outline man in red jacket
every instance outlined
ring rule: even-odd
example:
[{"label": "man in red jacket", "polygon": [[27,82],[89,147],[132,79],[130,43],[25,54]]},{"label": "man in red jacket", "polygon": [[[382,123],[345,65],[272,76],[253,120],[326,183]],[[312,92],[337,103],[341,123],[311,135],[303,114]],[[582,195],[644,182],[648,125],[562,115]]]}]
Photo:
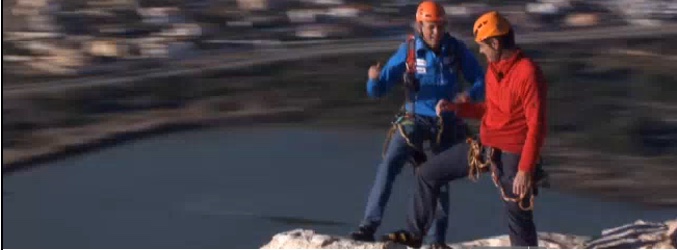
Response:
[{"label": "man in red jacket", "polygon": [[[531,208],[534,192],[534,173],[546,132],[546,83],[539,67],[516,46],[513,31],[509,22],[497,12],[493,11],[480,16],[474,25],[473,32],[481,53],[485,55],[489,63],[485,78],[486,90],[485,102],[473,103],[463,100],[456,100],[456,104],[441,99],[436,108],[437,113],[455,112],[459,117],[481,119],[480,132],[480,150],[476,150],[479,162],[488,163],[479,165],[489,165],[496,185],[507,209],[510,241],[513,246],[537,246],[537,237]],[[430,159],[417,170],[415,193],[408,221],[409,229],[388,234],[384,239],[415,247],[421,247],[421,238],[429,228],[434,217],[436,200],[439,194],[438,187],[451,181],[466,177],[473,168],[468,165],[478,165],[475,161],[469,163],[467,155],[474,145],[468,143],[455,146]]]}]

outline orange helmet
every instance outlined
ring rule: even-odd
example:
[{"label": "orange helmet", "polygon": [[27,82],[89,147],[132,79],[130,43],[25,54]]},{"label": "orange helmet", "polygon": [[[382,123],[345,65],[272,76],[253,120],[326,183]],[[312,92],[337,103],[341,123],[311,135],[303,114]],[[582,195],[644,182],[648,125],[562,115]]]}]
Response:
[{"label": "orange helmet", "polygon": [[432,1],[422,1],[418,6],[416,14],[416,22],[442,22],[446,20],[446,15],[443,7],[439,3]]},{"label": "orange helmet", "polygon": [[480,16],[474,24],[473,33],[475,37],[475,41],[480,42],[488,38],[498,36],[504,35],[509,33],[511,29],[511,24],[505,18],[495,11],[491,11]]}]

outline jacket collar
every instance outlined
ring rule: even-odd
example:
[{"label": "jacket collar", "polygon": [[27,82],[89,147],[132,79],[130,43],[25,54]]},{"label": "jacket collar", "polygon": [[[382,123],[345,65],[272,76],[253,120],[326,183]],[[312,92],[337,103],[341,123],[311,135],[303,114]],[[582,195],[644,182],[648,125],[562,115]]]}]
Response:
[{"label": "jacket collar", "polygon": [[505,77],[516,64],[518,61],[524,57],[524,55],[521,49],[517,49],[515,53],[510,57],[506,59],[500,60],[497,62],[493,62],[488,65],[490,69],[496,78],[500,82],[504,76]]}]

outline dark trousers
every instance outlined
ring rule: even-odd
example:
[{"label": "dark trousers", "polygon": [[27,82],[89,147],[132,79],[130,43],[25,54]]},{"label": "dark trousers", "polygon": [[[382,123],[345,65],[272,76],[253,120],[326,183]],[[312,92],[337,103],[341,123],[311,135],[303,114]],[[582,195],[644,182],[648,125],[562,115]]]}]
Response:
[{"label": "dark trousers", "polygon": [[[469,144],[460,143],[431,158],[418,169],[416,176],[415,192],[408,220],[409,231],[417,237],[424,235],[429,228],[435,215],[435,207],[439,194],[439,188],[451,181],[468,177],[468,156]],[[516,202],[503,201],[509,227],[509,235],[512,246],[537,246],[537,236],[533,218],[533,212],[521,210]],[[495,158],[497,165],[496,173],[500,184],[508,197],[516,197],[512,191],[513,181],[516,176],[520,159],[520,155],[503,152],[499,152]],[[499,192],[496,198],[502,200]]]},{"label": "dark trousers", "polygon": [[[389,200],[394,182],[396,178],[401,172],[407,161],[413,153],[414,149],[410,147],[400,133],[396,132],[391,139],[383,160],[377,167],[377,172],[369,194],[361,226],[369,228],[374,231],[380,226],[386,206]],[[437,205],[437,209],[435,221],[432,225],[432,229],[428,237],[428,241],[432,243],[444,243],[448,224],[449,202],[449,197],[446,185],[442,184],[438,186],[438,194],[433,202]],[[465,124],[457,118],[447,116],[445,119],[443,137],[439,145],[434,144],[431,146],[433,154],[437,154],[443,150],[450,148],[452,145],[460,143],[466,137]],[[435,141],[437,133],[437,118],[433,117],[426,117],[416,115],[416,127],[410,127],[411,131],[408,136],[411,143],[415,144],[418,148],[423,148],[424,141]]]}]

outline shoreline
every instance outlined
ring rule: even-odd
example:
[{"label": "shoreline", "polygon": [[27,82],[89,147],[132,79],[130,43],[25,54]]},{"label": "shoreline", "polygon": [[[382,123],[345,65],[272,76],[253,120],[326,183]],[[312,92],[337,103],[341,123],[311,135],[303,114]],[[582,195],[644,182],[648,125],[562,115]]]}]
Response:
[{"label": "shoreline", "polygon": [[[61,135],[62,138],[55,138],[62,141],[48,146],[26,149],[3,149],[3,175],[35,168],[43,164],[83,154],[94,152],[103,149],[159,135],[214,127],[240,125],[251,122],[259,124],[300,121],[307,115],[303,108],[290,107],[268,110],[251,110],[228,112],[209,117],[189,116],[177,119],[167,118],[183,111],[169,111],[159,117],[154,117],[135,124],[128,124],[111,129],[106,129],[112,124],[104,122],[85,127],[86,132],[78,135]],[[137,117],[129,116],[113,123],[125,123]],[[149,114],[136,114],[140,116]],[[79,127],[75,129],[83,129]]]},{"label": "shoreline", "polygon": [[[60,144],[22,150],[3,149],[3,175],[37,168],[44,164],[132,142],[149,138],[155,136],[178,132],[219,127],[229,127],[253,123],[257,126],[262,126],[266,124],[285,124],[303,121],[307,121],[312,115],[306,107],[284,107],[276,109],[255,109],[224,112],[213,115],[206,115],[189,108],[176,110],[154,111],[141,112],[137,114],[113,118],[115,121],[97,123],[90,126],[71,128],[71,130],[85,131],[75,134],[71,131],[53,131],[52,134],[63,132]],[[661,199],[642,198],[618,196],[613,192],[574,182],[578,178],[585,175],[585,170],[580,173],[569,172],[566,166],[557,166],[548,166],[552,185],[549,189],[596,199],[627,202],[649,208],[661,209],[677,207],[677,201]],[[650,188],[641,192],[653,192]],[[126,124],[108,129],[113,125]],[[613,179],[605,181],[620,182]]]}]

